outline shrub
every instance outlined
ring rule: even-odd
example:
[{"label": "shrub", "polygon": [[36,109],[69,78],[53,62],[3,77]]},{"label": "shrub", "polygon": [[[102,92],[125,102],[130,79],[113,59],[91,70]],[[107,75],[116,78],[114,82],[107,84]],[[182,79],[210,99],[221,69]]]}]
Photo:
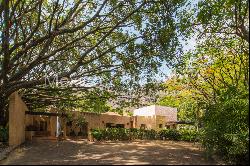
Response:
[{"label": "shrub", "polygon": [[8,140],[8,127],[4,127],[0,126],[0,142],[7,142]]},{"label": "shrub", "polygon": [[199,134],[196,130],[182,129],[180,131],[179,129],[180,136],[181,134],[180,140],[185,141],[195,141],[195,142],[199,141]]},{"label": "shrub", "polygon": [[152,140],[157,139],[157,132],[155,130],[151,129],[152,130],[146,130],[145,133],[144,138],[147,139]]},{"label": "shrub", "polygon": [[165,130],[161,130],[158,134],[160,139],[165,139],[163,138],[170,140],[176,140],[176,141],[181,139],[181,135],[178,130],[172,129],[163,129]]},{"label": "shrub", "polygon": [[91,133],[93,137],[94,138],[99,141],[103,138],[103,135],[101,130],[97,129],[92,129]]},{"label": "shrub", "polygon": [[107,128],[105,129],[96,129],[92,130],[92,134],[95,139],[99,141],[102,140],[114,140],[112,141],[119,140],[123,141],[128,140],[133,140],[137,139],[144,140],[149,140],[162,139],[164,138],[168,140],[173,140],[192,141],[197,141],[198,139],[199,134],[194,130],[183,130],[170,129],[162,130],[158,132],[152,129],[150,130],[138,129],[132,128],[134,129],[116,128]]},{"label": "shrub", "polygon": [[154,130],[133,129],[118,128],[108,128],[104,129],[95,129],[91,131],[91,132],[93,136],[96,140],[122,140],[122,141],[126,140],[143,139],[150,139],[148,140],[156,139],[157,137],[157,132]]},{"label": "shrub", "polygon": [[216,104],[211,104],[207,107],[207,111],[204,120],[205,124],[204,129],[204,133],[202,136],[202,144],[206,149],[209,155],[216,154],[229,161],[235,164],[247,164],[249,161],[249,103],[249,99],[246,99],[238,94],[236,94],[240,92],[236,91],[231,94],[227,91],[220,99]]}]

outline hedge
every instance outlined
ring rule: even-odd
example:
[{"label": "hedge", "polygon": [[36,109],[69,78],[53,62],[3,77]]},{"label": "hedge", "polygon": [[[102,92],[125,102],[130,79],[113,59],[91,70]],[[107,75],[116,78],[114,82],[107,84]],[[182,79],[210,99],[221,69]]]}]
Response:
[{"label": "hedge", "polygon": [[107,128],[105,129],[92,129],[91,133],[94,139],[99,140],[97,141],[106,140],[133,140],[137,139],[144,140],[164,140],[164,139],[169,140],[173,140],[180,141],[178,140],[187,141],[198,141],[198,134],[196,131],[192,130],[184,130],[168,129],[162,130],[158,132],[152,129],[150,130],[137,129],[113,128]]}]

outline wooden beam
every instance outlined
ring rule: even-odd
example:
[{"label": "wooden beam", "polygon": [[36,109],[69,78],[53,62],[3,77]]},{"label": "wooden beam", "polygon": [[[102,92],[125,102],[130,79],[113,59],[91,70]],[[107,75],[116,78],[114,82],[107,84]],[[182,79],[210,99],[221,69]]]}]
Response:
[{"label": "wooden beam", "polygon": [[26,111],[25,114],[34,115],[39,115],[52,116],[66,116],[66,114],[61,113],[57,113],[43,112],[38,112],[30,111]]}]

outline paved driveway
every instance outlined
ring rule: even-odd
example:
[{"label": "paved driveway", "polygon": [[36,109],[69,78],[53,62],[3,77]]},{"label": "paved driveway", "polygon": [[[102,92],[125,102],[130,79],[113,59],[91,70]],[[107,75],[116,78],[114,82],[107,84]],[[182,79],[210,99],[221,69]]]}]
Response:
[{"label": "paved driveway", "polygon": [[55,140],[43,140],[39,139],[32,142],[29,142],[12,152],[7,159],[0,162],[0,164],[35,164],[33,165],[42,164],[89,164],[138,164],[217,164],[214,162],[205,160],[203,152],[197,147],[195,147],[193,143],[166,141],[144,141],[122,142],[103,142],[99,143],[95,142],[79,141],[67,140],[59,142]]}]

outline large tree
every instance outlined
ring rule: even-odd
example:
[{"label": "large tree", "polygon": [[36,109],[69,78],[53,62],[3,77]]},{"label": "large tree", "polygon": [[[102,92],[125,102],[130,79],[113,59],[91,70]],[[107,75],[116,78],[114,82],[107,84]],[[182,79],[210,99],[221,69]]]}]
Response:
[{"label": "large tree", "polygon": [[76,0],[72,1],[62,0],[1,0],[0,7],[0,29],[1,33],[0,60],[0,112],[1,122],[6,122],[6,107],[8,96],[15,91],[23,89],[35,88],[45,84],[46,80],[53,80],[56,76],[59,80],[62,78],[81,79],[81,84],[75,84],[74,88],[85,89],[89,86],[95,86],[104,85],[110,87],[115,87],[116,91],[123,90],[127,88],[131,89],[132,85],[139,82],[139,77],[149,78],[152,73],[157,72],[158,67],[166,60],[170,61],[176,53],[176,48],[178,41],[174,16],[176,11],[184,2],[184,0],[167,1],[161,0],[157,1],[151,0],[129,0],[125,1],[111,0]]},{"label": "large tree", "polygon": [[[245,0],[199,0],[196,5],[193,3],[190,10],[182,10],[179,14],[182,31],[185,31],[184,38],[192,35],[196,43],[196,48],[181,56],[180,62],[175,68],[177,74],[180,78],[167,81],[167,91],[175,93],[169,93],[161,102],[161,104],[174,104],[179,107],[190,103],[192,107],[184,107],[180,112],[184,111],[188,116],[195,106],[195,110],[201,109],[204,111],[202,115],[203,130],[201,142],[210,154],[216,153],[228,160],[241,164],[246,164],[249,160],[249,66],[249,1]],[[192,97],[190,100],[185,97]]]}]

